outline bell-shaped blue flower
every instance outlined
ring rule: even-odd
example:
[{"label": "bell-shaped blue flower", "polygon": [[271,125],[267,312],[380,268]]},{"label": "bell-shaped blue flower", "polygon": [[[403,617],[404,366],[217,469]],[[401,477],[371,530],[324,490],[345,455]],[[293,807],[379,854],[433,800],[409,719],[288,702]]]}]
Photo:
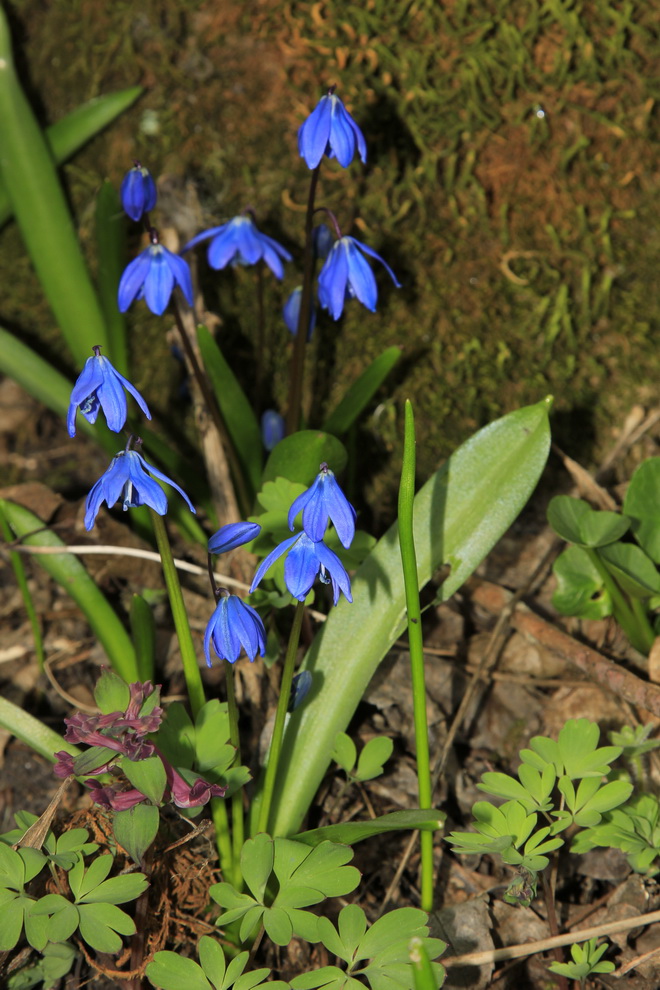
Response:
[{"label": "bell-shaped blue flower", "polygon": [[335,238],[329,226],[325,222],[314,227],[313,234],[313,248],[315,257],[322,260],[325,260],[333,246]]},{"label": "bell-shaped blue flower", "polygon": [[[290,294],[283,308],[283,317],[286,325],[290,332],[295,336],[297,332],[300,314],[302,291],[302,286],[298,286]],[[310,315],[307,340],[310,341],[316,322],[316,314],[313,306]]]},{"label": "bell-shaped blue flower", "polygon": [[333,523],[339,539],[343,546],[348,550],[354,537],[356,513],[353,507],[348,501],[332,472],[324,462],[320,467],[320,472],[311,487],[295,499],[289,510],[288,517],[289,529],[293,531],[295,518],[302,509],[303,530],[312,541],[317,542],[323,539],[329,520]]},{"label": "bell-shaped blue flower", "polygon": [[382,257],[373,250],[352,237],[345,236],[338,239],[333,246],[320,272],[318,282],[318,295],[321,306],[329,311],[332,317],[337,320],[342,316],[345,300],[355,297],[370,311],[375,311],[377,299],[377,284],[370,266],[363,256],[365,254],[381,262],[388,272],[397,288],[401,287],[392,270]]},{"label": "bell-shaped blue flower", "polygon": [[253,592],[273,563],[283,554],[287,554],[284,566],[284,582],[290,594],[299,601],[304,601],[318,576],[323,583],[331,583],[333,590],[333,603],[337,604],[340,592],[343,592],[348,601],[352,602],[350,579],[338,556],[321,541],[315,543],[303,532],[281,542],[261,563],[257,570],[249,592]]},{"label": "bell-shaped blue flower", "polygon": [[261,421],[261,426],[262,440],[265,450],[269,452],[283,439],[286,433],[286,427],[284,419],[276,410],[268,409],[262,414]]},{"label": "bell-shaped blue flower", "polygon": [[149,309],[157,315],[162,315],[168,304],[175,285],[179,286],[189,305],[193,306],[193,291],[191,274],[187,262],[158,243],[153,243],[128,265],[121,277],[118,293],[118,306],[121,313],[125,312],[136,299],[144,298]]},{"label": "bell-shaped blue flower", "polygon": [[220,554],[225,553],[249,542],[259,535],[261,527],[258,523],[242,522],[223,525],[208,541],[208,550],[209,554]]},{"label": "bell-shaped blue flower", "polygon": [[219,659],[224,659],[234,664],[244,649],[250,661],[254,661],[256,654],[264,655],[266,646],[266,632],[262,621],[255,609],[247,604],[236,595],[226,595],[221,597],[207,626],[204,641],[204,649],[207,665],[211,666],[210,648],[212,644]]},{"label": "bell-shaped blue flower", "polygon": [[253,265],[262,259],[277,278],[281,280],[284,273],[282,261],[290,261],[292,256],[283,246],[273,239],[259,231],[251,217],[247,215],[240,215],[225,223],[197,235],[182,248],[185,251],[206,240],[210,240],[207,257],[210,267],[217,270],[223,269],[228,265]]},{"label": "bell-shaped blue flower", "polygon": [[345,108],[340,98],[331,92],[321,98],[315,109],[301,126],[298,132],[298,145],[300,154],[310,169],[316,168],[325,154],[331,158],[335,157],[342,167],[346,168],[351,162],[357,150],[363,163],[365,163],[367,154],[365,139],[360,129],[350,114]]},{"label": "bell-shaped blue flower", "polygon": [[95,424],[100,408],[104,413],[108,427],[115,432],[120,432],[126,423],[127,415],[127,403],[124,390],[128,391],[136,400],[147,419],[151,419],[151,414],[145,401],[136,388],[114,368],[109,359],[101,355],[99,346],[93,346],[94,356],[87,359],[84,367],[73,388],[67,416],[67,427],[70,438],[76,436],[76,420],[78,408],[88,422]]},{"label": "bell-shaped blue flower", "polygon": [[136,451],[128,449],[128,444],[127,449],[118,453],[113,459],[108,469],[95,484],[87,496],[84,524],[88,531],[92,529],[101,504],[105,501],[108,507],[113,506],[121,497],[123,510],[141,505],[148,505],[161,515],[166,513],[168,504],[166,495],[154,477],[175,488],[185,500],[191,512],[195,513],[195,509],[187,495],[175,482],[152,465],[148,464],[142,455]]},{"label": "bell-shaped blue flower", "polygon": [[142,166],[138,161],[125,175],[120,188],[120,197],[124,210],[132,220],[139,221],[143,215],[153,209],[157,200],[157,192],[155,183],[148,169]]}]

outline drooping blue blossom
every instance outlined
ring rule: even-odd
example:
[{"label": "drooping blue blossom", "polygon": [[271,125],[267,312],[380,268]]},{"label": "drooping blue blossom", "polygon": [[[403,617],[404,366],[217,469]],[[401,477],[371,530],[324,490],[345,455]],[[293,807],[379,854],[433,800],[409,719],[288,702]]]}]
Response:
[{"label": "drooping blue blossom", "polygon": [[317,258],[323,260],[327,257],[334,243],[335,239],[329,226],[325,222],[314,227],[312,240],[314,253]]},{"label": "drooping blue blossom", "polygon": [[76,436],[76,420],[78,408],[88,422],[95,424],[100,408],[104,413],[108,427],[115,432],[120,432],[126,423],[127,415],[127,403],[124,390],[128,391],[136,400],[147,419],[151,419],[151,414],[145,401],[136,388],[114,368],[109,359],[101,355],[101,349],[97,344],[93,349],[94,355],[87,359],[84,367],[73,388],[67,416],[67,427],[70,438]]},{"label": "drooping blue blossom", "polygon": [[338,556],[321,541],[313,541],[303,532],[281,542],[261,563],[256,572],[249,592],[253,592],[273,563],[283,555],[287,554],[284,566],[284,579],[286,587],[292,596],[300,601],[304,601],[318,575],[322,583],[331,583],[333,590],[333,603],[337,604],[340,592],[343,592],[348,601],[352,602],[350,579]]},{"label": "drooping blue blossom", "polygon": [[[297,332],[299,320],[302,295],[302,286],[298,286],[290,294],[283,308],[283,317],[286,325],[290,332],[295,336]],[[307,340],[311,340],[312,335],[316,322],[316,315],[314,307],[311,307],[309,326]]]},{"label": "drooping blue blossom", "polygon": [[108,507],[113,506],[121,497],[123,510],[141,505],[148,505],[161,516],[167,512],[167,498],[162,488],[153,478],[156,478],[175,488],[185,500],[191,512],[195,513],[195,509],[185,492],[171,479],[152,465],[148,464],[142,455],[128,447],[134,438],[130,437],[125,450],[118,453],[112,460],[108,469],[95,484],[87,496],[84,524],[88,531],[92,529],[101,504],[105,501]]},{"label": "drooping blue blossom", "polygon": [[242,214],[219,226],[210,229],[197,235],[184,246],[185,251],[206,240],[210,240],[207,257],[210,267],[217,270],[223,269],[228,265],[253,265],[262,259],[277,278],[281,280],[284,273],[282,261],[290,261],[292,256],[285,248],[272,238],[260,232],[249,215]]},{"label": "drooping blue blossom", "polygon": [[225,553],[249,542],[257,537],[261,530],[261,526],[256,523],[242,522],[223,525],[208,541],[208,550],[209,554],[220,554]]},{"label": "drooping blue blossom", "polygon": [[363,254],[374,258],[383,264],[397,288],[401,286],[389,265],[372,249],[350,236],[343,236],[335,242],[320,272],[318,282],[318,293],[321,306],[329,311],[332,317],[337,320],[342,316],[345,300],[355,297],[370,311],[375,311],[377,299],[377,284],[371,268]]},{"label": "drooping blue blossom", "polygon": [[345,108],[340,98],[331,91],[323,97],[298,131],[298,145],[300,154],[310,169],[316,168],[325,154],[331,158],[336,158],[342,167],[346,168],[351,162],[357,150],[363,163],[365,163],[367,154],[365,138],[354,119]]},{"label": "drooping blue blossom", "polygon": [[323,539],[329,520],[333,523],[339,539],[346,549],[350,548],[355,532],[356,512],[345,496],[334,475],[325,462],[320,467],[320,472],[312,485],[306,491],[296,498],[289,509],[288,518],[289,529],[293,531],[295,518],[301,510],[303,530],[312,541],[317,542]]},{"label": "drooping blue blossom", "polygon": [[193,291],[191,273],[186,261],[166,248],[156,240],[133,260],[124,271],[121,278],[118,293],[118,305],[120,312],[125,312],[136,299],[144,298],[149,309],[157,315],[162,315],[168,305],[175,285],[179,286],[189,305],[193,306]]},{"label": "drooping blue blossom", "polygon": [[261,426],[262,440],[265,450],[269,452],[285,437],[286,429],[284,418],[275,410],[269,409],[262,414],[261,421]]},{"label": "drooping blue blossom", "polygon": [[120,197],[124,210],[132,220],[139,221],[143,215],[153,209],[157,200],[157,192],[155,183],[148,169],[142,166],[138,161],[125,175],[120,188]]},{"label": "drooping blue blossom", "polygon": [[204,649],[207,665],[212,666],[210,648],[212,644],[219,659],[224,659],[234,664],[243,650],[252,662],[257,654],[264,655],[266,646],[266,632],[262,621],[255,609],[247,604],[236,595],[224,595],[219,601],[206,629],[204,641]]}]

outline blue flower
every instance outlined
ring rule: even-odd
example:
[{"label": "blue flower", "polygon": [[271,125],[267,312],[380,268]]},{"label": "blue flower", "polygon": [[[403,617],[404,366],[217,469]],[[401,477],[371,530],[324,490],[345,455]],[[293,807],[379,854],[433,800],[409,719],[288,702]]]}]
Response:
[{"label": "blue flower", "polygon": [[313,249],[316,257],[323,260],[327,257],[334,243],[335,239],[329,226],[324,223],[322,223],[313,228]]},{"label": "blue flower", "polygon": [[285,436],[286,430],[284,418],[275,410],[269,409],[262,414],[261,423],[262,440],[265,450],[270,452]]},{"label": "blue flower", "polygon": [[[300,286],[292,291],[287,300],[283,308],[283,317],[286,325],[290,332],[295,336],[297,333],[300,312],[302,292],[302,287]],[[316,314],[313,306],[310,313],[309,326],[307,340],[310,340],[316,323]]]},{"label": "blue flower", "polygon": [[120,432],[126,423],[127,413],[127,405],[124,389],[131,393],[147,418],[151,420],[151,415],[144,399],[133,385],[114,368],[109,359],[101,355],[99,346],[94,346],[94,356],[87,359],[84,367],[73,388],[67,418],[67,427],[70,438],[76,436],[76,420],[78,408],[88,422],[95,424],[100,407],[105,415],[108,427],[115,432]]},{"label": "blue flower", "polygon": [[362,254],[369,255],[383,264],[397,288],[401,287],[392,270],[382,258],[373,250],[350,236],[345,236],[338,239],[333,246],[319,275],[318,284],[318,293],[321,306],[329,311],[335,321],[341,317],[345,301],[355,296],[369,311],[375,311],[377,299],[377,285],[372,270]]},{"label": "blue flower", "polygon": [[333,524],[339,539],[343,546],[348,550],[354,537],[356,513],[354,508],[348,501],[331,470],[324,462],[320,467],[320,472],[312,486],[294,500],[288,514],[289,529],[293,531],[295,518],[302,509],[303,530],[312,541],[317,542],[323,539],[329,519]]},{"label": "blue flower", "polygon": [[155,183],[149,171],[137,161],[134,166],[125,175],[120,188],[120,196],[123,208],[129,217],[135,221],[139,221],[143,215],[154,208],[157,198],[157,192]]},{"label": "blue flower", "polygon": [[162,315],[168,305],[175,284],[179,285],[189,305],[193,306],[193,292],[191,275],[187,262],[158,243],[153,243],[128,265],[121,277],[118,293],[118,306],[121,313],[125,312],[136,299],[144,298],[150,310],[157,315]]},{"label": "blue flower", "polygon": [[258,536],[262,528],[258,523],[242,522],[224,525],[208,540],[208,552],[212,554],[222,554],[249,542]]},{"label": "blue flower", "polygon": [[279,557],[288,552],[284,567],[284,579],[286,587],[292,596],[300,601],[304,601],[318,575],[323,583],[332,583],[334,605],[338,602],[340,591],[352,602],[350,579],[338,556],[321,541],[314,542],[303,532],[281,542],[262,562],[258,568],[249,591],[254,591],[270,567]]},{"label": "blue flower", "polygon": [[280,281],[284,273],[282,261],[290,261],[292,257],[286,249],[273,239],[259,231],[251,217],[247,215],[239,215],[226,223],[197,235],[183,247],[184,252],[205,240],[211,239],[208,250],[208,263],[213,269],[220,270],[230,264],[237,265],[253,265],[262,259]]},{"label": "blue flower", "polygon": [[363,163],[366,163],[366,142],[360,129],[339,98],[331,92],[321,98],[315,109],[301,126],[298,132],[298,145],[300,154],[310,169],[316,169],[325,153],[331,158],[335,157],[344,168],[350,164],[357,150]]},{"label": "blue flower", "polygon": [[219,600],[215,610],[207,626],[204,641],[204,649],[207,665],[211,666],[210,646],[211,642],[219,659],[226,659],[231,663],[235,663],[243,649],[252,662],[257,654],[264,655],[266,646],[266,632],[262,621],[256,610],[234,595],[226,595]]},{"label": "blue flower", "polygon": [[196,511],[186,493],[172,480],[152,465],[148,464],[140,453],[127,449],[115,455],[107,470],[96,483],[87,496],[84,524],[88,531],[92,529],[101,504],[105,501],[110,508],[121,498],[124,510],[144,504],[148,505],[161,515],[166,513],[168,504],[166,495],[160,485],[153,480],[154,477],[172,486],[182,495],[192,513]]}]

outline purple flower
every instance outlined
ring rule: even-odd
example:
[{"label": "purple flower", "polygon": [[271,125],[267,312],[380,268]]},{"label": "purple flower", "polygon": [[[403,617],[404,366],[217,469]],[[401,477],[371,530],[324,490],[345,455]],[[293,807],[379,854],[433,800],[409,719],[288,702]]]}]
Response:
[{"label": "purple flower", "polygon": [[377,285],[372,270],[362,254],[369,255],[382,263],[391,277],[396,287],[401,287],[392,270],[380,255],[351,236],[345,236],[338,239],[333,246],[319,275],[318,284],[318,293],[321,306],[329,311],[332,317],[337,320],[342,316],[345,300],[355,297],[370,311],[375,311],[377,299]]},{"label": "purple flower", "polygon": [[128,391],[136,400],[147,419],[151,419],[151,414],[145,401],[136,388],[114,368],[109,359],[101,355],[100,346],[93,346],[94,356],[88,358],[82,371],[73,388],[67,418],[67,427],[70,438],[76,435],[76,419],[78,408],[88,422],[95,424],[100,408],[104,413],[108,427],[115,432],[120,432],[126,423],[127,415],[127,403],[124,390]]},{"label": "purple flower", "polygon": [[290,261],[292,257],[288,251],[275,240],[260,232],[249,215],[240,215],[225,223],[197,235],[183,247],[183,252],[206,240],[210,239],[208,250],[208,264],[214,269],[218,270],[230,265],[253,265],[262,259],[277,278],[281,280],[284,273],[282,261]]},{"label": "purple flower", "polygon": [[248,605],[235,595],[224,595],[218,602],[215,610],[207,626],[204,641],[204,649],[207,665],[212,666],[210,651],[211,642],[218,658],[227,660],[231,663],[235,663],[242,651],[253,661],[257,653],[264,656],[266,645],[266,633],[262,620],[254,608]]},{"label": "purple flower", "polygon": [[333,590],[333,603],[337,604],[340,592],[343,592],[348,601],[352,602],[350,579],[338,556],[321,541],[314,542],[303,532],[281,542],[262,562],[258,568],[249,591],[253,592],[271,566],[280,556],[287,553],[284,569],[284,582],[290,594],[299,601],[304,601],[318,575],[322,583],[331,583]]},{"label": "purple flower", "polygon": [[257,537],[261,531],[261,527],[258,523],[244,522],[225,524],[208,540],[208,552],[212,554],[220,554],[225,553],[249,542]]},{"label": "purple flower", "polygon": [[211,784],[201,778],[195,778],[193,785],[189,784],[179,772],[163,759],[167,776],[167,783],[170,796],[176,806],[182,808],[190,808],[203,806],[213,797],[224,797],[227,787],[216,784]]},{"label": "purple flower", "polygon": [[312,486],[294,500],[288,514],[289,529],[293,531],[295,518],[301,510],[303,530],[313,542],[322,541],[329,521],[333,523],[339,539],[343,546],[348,549],[354,537],[356,513],[354,508],[348,501],[331,470],[324,462],[320,467],[320,472]]},{"label": "purple flower", "polygon": [[88,531],[93,528],[98,512],[104,500],[110,508],[121,498],[124,511],[129,508],[145,504],[162,516],[166,513],[168,504],[166,495],[161,487],[153,478],[157,478],[175,488],[185,500],[191,512],[196,511],[186,493],[171,479],[152,465],[148,464],[138,452],[127,449],[118,453],[113,459],[109,467],[89,492],[86,502],[85,526]]},{"label": "purple flower", "polygon": [[157,190],[153,179],[148,169],[136,161],[134,166],[125,175],[120,188],[120,196],[123,207],[128,216],[135,221],[139,221],[143,215],[154,208],[157,198]]},{"label": "purple flower", "polygon": [[193,306],[193,291],[190,270],[186,261],[157,242],[151,244],[128,265],[121,277],[118,293],[118,306],[121,313],[125,312],[136,299],[144,298],[149,309],[157,315],[162,315],[168,305],[175,285],[179,286],[189,305]]},{"label": "purple flower", "polygon": [[357,150],[363,163],[365,163],[367,153],[365,139],[360,129],[339,98],[331,91],[321,99],[306,121],[302,124],[298,132],[298,145],[300,154],[310,169],[316,168],[325,154],[331,158],[335,157],[344,169],[350,164]]}]

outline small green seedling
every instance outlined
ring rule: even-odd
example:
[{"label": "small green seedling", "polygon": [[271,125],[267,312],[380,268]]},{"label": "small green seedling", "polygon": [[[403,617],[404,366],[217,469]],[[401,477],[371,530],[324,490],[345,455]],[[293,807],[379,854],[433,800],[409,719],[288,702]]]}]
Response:
[{"label": "small green seedling", "polygon": [[614,972],[615,966],[612,962],[601,960],[609,946],[606,941],[599,946],[597,938],[593,938],[582,944],[573,944],[571,948],[572,962],[568,963],[553,962],[549,965],[549,969],[556,974],[564,976],[569,979],[578,980],[584,989],[586,980],[591,974],[602,974]]},{"label": "small green seedling", "polygon": [[358,758],[355,744],[347,734],[342,732],[337,734],[333,751],[330,757],[344,770],[350,782],[363,782],[378,777],[383,773],[384,765],[391,756],[393,751],[393,741],[387,736],[375,737],[365,744]]}]

